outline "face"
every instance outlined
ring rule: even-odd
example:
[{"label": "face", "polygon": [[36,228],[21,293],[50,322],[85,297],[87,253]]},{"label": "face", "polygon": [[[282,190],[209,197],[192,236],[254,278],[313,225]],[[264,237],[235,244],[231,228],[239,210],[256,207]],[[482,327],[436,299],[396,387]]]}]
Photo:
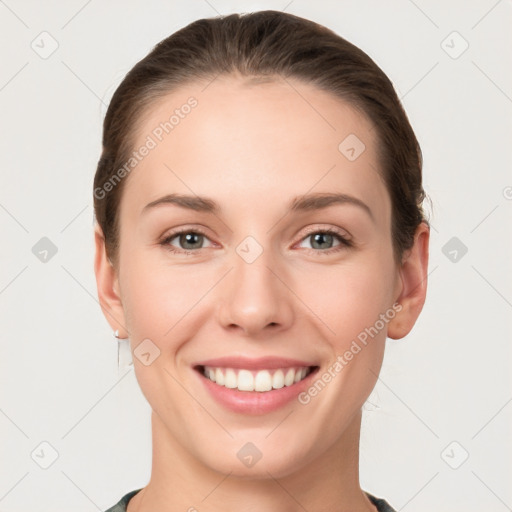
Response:
[{"label": "face", "polygon": [[[390,197],[379,174],[376,134],[370,122],[348,104],[311,86],[290,80],[248,85],[237,77],[223,77],[209,83],[184,86],[153,105],[138,127],[136,147],[152,146],[127,178],[120,207],[120,253],[114,288],[120,299],[118,315],[129,332],[137,380],[167,439],[205,467],[239,476],[284,476],[337,448],[374,386],[381,366],[386,336],[401,314],[396,303],[403,289],[403,274],[392,258]],[[175,112],[172,129],[160,127]],[[263,458],[251,468],[251,460],[260,452]]]}]

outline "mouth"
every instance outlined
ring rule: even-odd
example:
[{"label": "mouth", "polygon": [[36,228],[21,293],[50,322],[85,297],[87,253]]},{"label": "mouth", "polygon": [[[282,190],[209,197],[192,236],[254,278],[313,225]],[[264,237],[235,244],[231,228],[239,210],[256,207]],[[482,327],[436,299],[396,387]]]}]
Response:
[{"label": "mouth", "polygon": [[235,413],[247,415],[260,415],[273,412],[293,403],[299,394],[309,387],[315,375],[321,367],[308,361],[272,356],[256,358],[249,358],[241,356],[230,356],[200,361],[193,364],[192,368],[207,396],[212,398],[218,405],[227,410]]},{"label": "mouth", "polygon": [[298,366],[275,368],[266,368],[260,369],[224,367],[207,365],[198,365],[193,368],[207,379],[218,386],[243,392],[266,393],[286,387],[290,387],[304,380],[311,374],[317,371],[319,367],[314,365],[310,366]]}]

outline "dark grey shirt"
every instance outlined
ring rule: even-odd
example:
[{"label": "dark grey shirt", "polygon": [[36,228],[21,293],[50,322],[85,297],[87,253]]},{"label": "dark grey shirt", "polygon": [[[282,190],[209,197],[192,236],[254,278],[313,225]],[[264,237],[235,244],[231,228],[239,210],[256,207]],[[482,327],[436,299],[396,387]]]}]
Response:
[{"label": "dark grey shirt", "polygon": [[[117,504],[110,508],[104,512],[126,512],[127,507],[128,503],[133,496],[138,493],[142,489],[138,489],[130,492],[123,497]],[[377,498],[363,490],[370,500],[377,508],[378,512],[397,512],[383,499]]]}]

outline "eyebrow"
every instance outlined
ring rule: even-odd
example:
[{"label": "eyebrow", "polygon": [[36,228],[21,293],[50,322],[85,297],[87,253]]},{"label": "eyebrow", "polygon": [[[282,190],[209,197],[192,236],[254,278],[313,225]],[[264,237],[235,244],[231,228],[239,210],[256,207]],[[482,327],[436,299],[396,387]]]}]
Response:
[{"label": "eyebrow", "polygon": [[[351,195],[338,193],[313,193],[295,197],[288,205],[288,212],[297,212],[319,210],[326,208],[332,205],[343,205],[347,204],[357,206],[366,212],[374,222],[375,218],[369,206],[361,200]],[[146,205],[142,210],[141,215],[157,207],[165,205],[175,205],[179,207],[200,212],[215,214],[219,214],[221,210],[220,205],[210,198],[191,195],[177,194],[168,194],[153,201]]]}]

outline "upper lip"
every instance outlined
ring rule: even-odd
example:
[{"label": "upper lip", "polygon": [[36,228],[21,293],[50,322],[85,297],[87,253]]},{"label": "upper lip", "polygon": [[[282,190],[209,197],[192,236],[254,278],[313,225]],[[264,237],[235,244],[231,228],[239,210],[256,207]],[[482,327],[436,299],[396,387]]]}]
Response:
[{"label": "upper lip", "polygon": [[269,356],[257,358],[249,358],[240,356],[236,357],[224,357],[206,360],[198,362],[193,365],[195,367],[203,366],[233,368],[257,370],[270,369],[286,368],[293,367],[310,367],[315,365],[310,362],[307,362],[295,359]]}]

